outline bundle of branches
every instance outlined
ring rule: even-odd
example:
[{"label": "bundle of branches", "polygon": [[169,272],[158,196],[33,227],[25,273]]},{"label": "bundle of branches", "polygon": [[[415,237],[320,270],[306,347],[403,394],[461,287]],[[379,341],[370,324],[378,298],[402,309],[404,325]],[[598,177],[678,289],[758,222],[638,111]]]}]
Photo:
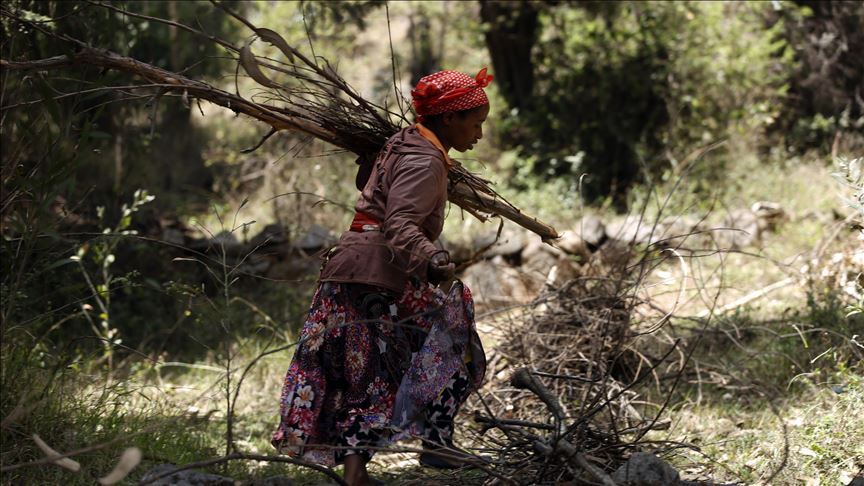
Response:
[{"label": "bundle of branches", "polygon": [[[121,14],[170,25],[217,43],[236,59],[243,69],[261,88],[250,98],[241,96],[238,88],[235,93],[226,92],[206,83],[107,50],[94,48],[82,41],[53,31],[40,22],[31,21],[22,13],[5,6],[0,9],[0,14],[26,28],[69,43],[72,53],[46,59],[18,61],[0,60],[3,70],[48,70],[84,64],[123,71],[149,81],[147,87],[160,89],[155,99],[168,92],[181,93],[184,97],[203,99],[267,123],[272,128],[255,149],[280,130],[294,130],[327,142],[341,149],[356,153],[361,166],[370,164],[387,139],[407,121],[402,102],[398,114],[364,99],[320,56],[307,57],[273,30],[258,27],[242,16],[215,2],[216,6],[247,26],[255,36],[240,49],[231,43],[179,22],[134,13],[106,3],[88,2],[93,5],[112,10]],[[489,185],[489,181],[479,177],[457,164],[450,172],[449,200],[484,221],[491,215],[498,215],[509,219],[546,239],[559,237],[554,228],[524,213],[502,197]],[[252,43],[257,38],[274,45],[284,57],[279,59],[257,57],[252,50]],[[272,77],[277,75],[285,79],[277,83]],[[396,88],[397,101],[403,101],[400,94]],[[3,110],[21,105],[3,106]]]},{"label": "bundle of branches", "polygon": [[665,356],[652,360],[638,353],[630,344],[634,336],[631,326],[632,311],[639,302],[634,292],[644,259],[635,262],[635,253],[626,249],[612,268],[598,260],[585,264],[586,275],[570,281],[537,300],[525,320],[516,324],[502,341],[498,351],[510,364],[526,363],[509,377],[509,383],[493,383],[487,390],[495,400],[487,400],[484,412],[475,415],[485,439],[502,451],[503,460],[496,472],[521,484],[558,484],[562,481],[571,481],[575,484],[614,484],[610,473],[623,464],[631,453],[644,448],[643,437],[648,431],[666,426],[654,417],[645,419],[633,404],[637,397],[634,387],[648,378],[676,347],[672,347]]}]

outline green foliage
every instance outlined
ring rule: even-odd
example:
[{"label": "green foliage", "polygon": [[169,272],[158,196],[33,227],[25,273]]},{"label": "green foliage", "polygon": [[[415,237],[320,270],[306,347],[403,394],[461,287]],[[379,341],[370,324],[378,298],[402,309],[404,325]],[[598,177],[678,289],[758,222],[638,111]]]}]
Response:
[{"label": "green foliage", "polygon": [[778,3],[776,15],[784,29],[783,36],[796,60],[796,66],[788,72],[789,95],[784,101],[781,115],[771,129],[791,149],[801,151],[817,148],[821,153],[836,153],[843,139],[847,140],[847,149],[860,149],[864,143],[860,134],[864,124],[864,103],[861,80],[864,76],[864,16],[864,5],[860,2],[814,2],[802,1]]},{"label": "green foliage", "polygon": [[636,2],[584,7],[564,5],[543,12],[541,19],[544,31],[535,56],[536,94],[533,108],[527,113],[513,113],[503,124],[504,137],[520,147],[522,153],[537,160],[533,163],[535,174],[544,179],[559,177],[574,179],[586,173],[585,193],[591,201],[611,194],[620,205],[622,195],[645,174],[661,174],[665,169],[674,168],[694,147],[731,136],[756,134],[775,119],[778,110],[776,100],[785,93],[784,70],[792,59],[780,34],[782,26],[764,27],[765,13],[771,4],[737,4],[710,2]]}]

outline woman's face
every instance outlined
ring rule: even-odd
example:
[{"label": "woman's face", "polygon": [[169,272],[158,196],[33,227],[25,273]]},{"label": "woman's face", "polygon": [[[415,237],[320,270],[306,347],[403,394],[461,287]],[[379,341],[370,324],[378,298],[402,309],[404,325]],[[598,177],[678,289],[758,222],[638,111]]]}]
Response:
[{"label": "woman's face", "polygon": [[452,148],[460,152],[464,152],[471,149],[483,137],[482,125],[485,122],[489,112],[489,105],[487,104],[459,113],[449,112],[444,114],[442,118],[442,124],[440,136],[442,143],[448,148]]}]

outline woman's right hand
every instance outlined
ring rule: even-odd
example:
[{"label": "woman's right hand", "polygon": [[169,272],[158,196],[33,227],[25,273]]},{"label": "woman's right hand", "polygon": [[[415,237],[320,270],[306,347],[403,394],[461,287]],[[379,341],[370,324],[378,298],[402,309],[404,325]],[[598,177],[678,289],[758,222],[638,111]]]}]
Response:
[{"label": "woman's right hand", "polygon": [[442,251],[434,254],[429,261],[428,272],[428,278],[430,283],[437,285],[453,278],[455,274],[455,265],[450,260],[449,253]]}]

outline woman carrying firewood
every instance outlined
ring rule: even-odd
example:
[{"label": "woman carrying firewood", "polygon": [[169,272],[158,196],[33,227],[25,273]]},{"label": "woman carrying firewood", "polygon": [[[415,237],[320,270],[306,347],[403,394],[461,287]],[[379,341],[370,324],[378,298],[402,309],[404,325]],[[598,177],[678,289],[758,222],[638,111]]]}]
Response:
[{"label": "woman carrying firewood", "polygon": [[373,484],[365,466],[377,449],[404,438],[421,438],[423,448],[419,463],[431,467],[455,469],[478,459],[452,445],[454,416],[470,392],[481,384],[486,362],[473,323],[473,301],[469,290],[457,281],[444,290],[455,271],[448,254],[433,243],[442,232],[447,198],[448,170],[454,165],[447,153],[451,148],[464,153],[482,138],[482,126],[489,112],[489,101],[483,90],[493,78],[483,69],[474,77],[454,71],[443,71],[423,77],[411,93],[419,122],[394,134],[380,151],[355,206],[356,213],[348,231],[343,234],[337,246],[328,252],[296,352],[285,378],[280,405],[281,422],[271,441],[283,453],[324,465],[345,464],[345,480],[350,486]]}]

